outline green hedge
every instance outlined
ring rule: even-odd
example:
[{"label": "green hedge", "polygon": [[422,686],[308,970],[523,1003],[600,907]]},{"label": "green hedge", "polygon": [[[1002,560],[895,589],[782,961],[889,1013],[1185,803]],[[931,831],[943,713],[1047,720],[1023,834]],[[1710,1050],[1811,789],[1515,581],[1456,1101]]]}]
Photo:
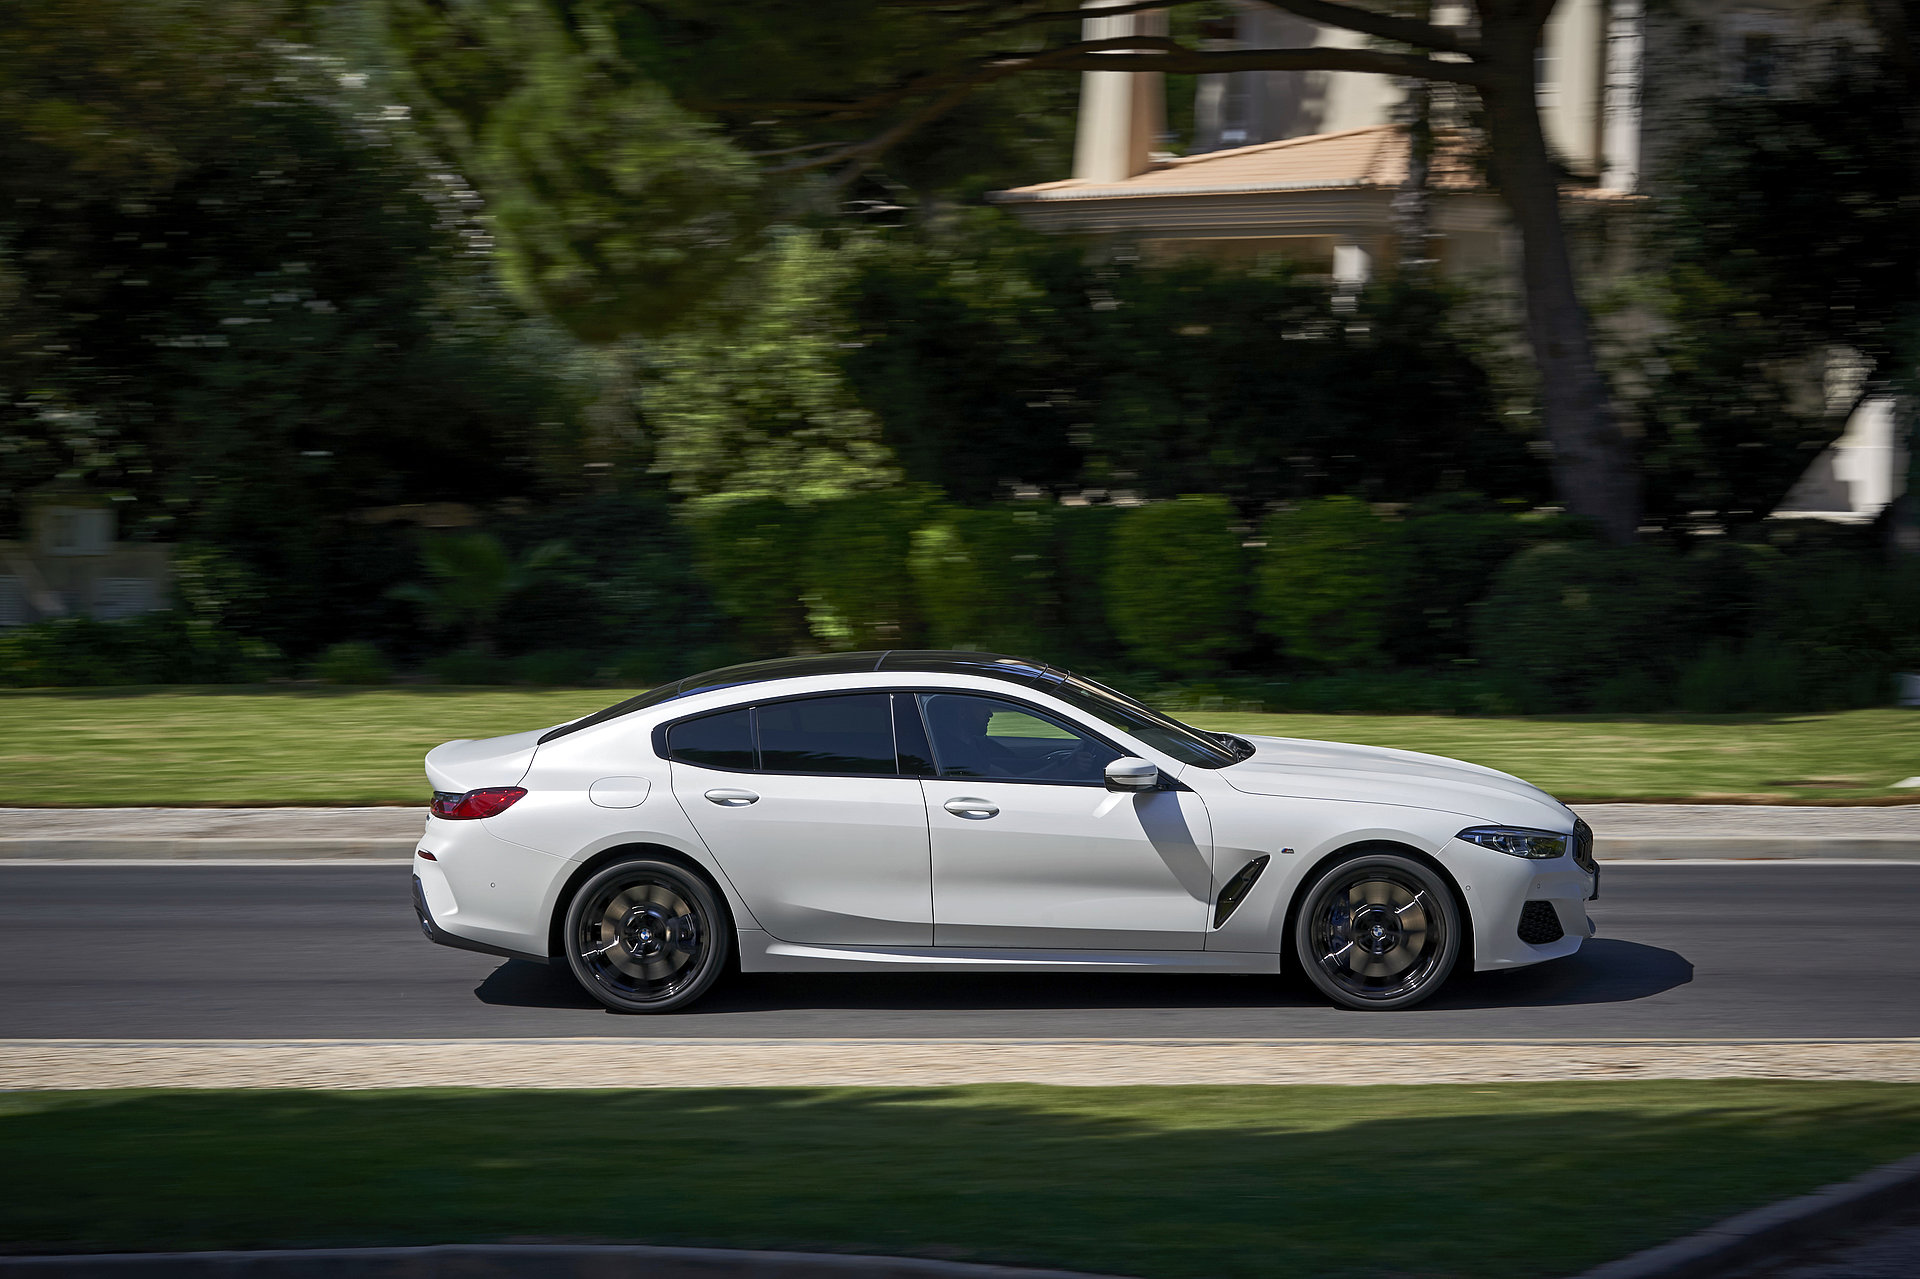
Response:
[{"label": "green hedge", "polygon": [[1222,669],[1247,647],[1247,574],[1237,513],[1224,496],[1186,495],[1174,500],[1127,509],[1115,525],[1105,579],[1107,610],[1115,631],[1135,662],[1178,675],[1203,675]]},{"label": "green hedge", "polygon": [[1333,666],[1373,665],[1381,659],[1383,631],[1393,574],[1393,528],[1368,505],[1352,497],[1336,496],[1306,502],[1268,518],[1262,529],[1265,544],[1259,557],[1254,598],[1262,629],[1277,638],[1286,654],[1314,663]]},{"label": "green hedge", "polygon": [[808,511],[773,498],[739,500],[716,500],[689,504],[687,517],[700,573],[717,604],[731,620],[743,642],[759,656],[781,655],[806,645],[809,635],[799,584],[807,557]]},{"label": "green hedge", "polygon": [[925,630],[911,566],[914,533],[932,518],[939,503],[932,490],[916,486],[862,493],[822,503],[813,512],[800,580],[813,642],[832,651],[921,646]]},{"label": "green hedge", "polygon": [[75,687],[160,684],[210,684],[260,681],[283,673],[285,662],[279,650],[266,642],[239,636],[174,611],[163,611],[113,623],[84,616],[47,621],[0,632],[0,687]]},{"label": "green hedge", "polygon": [[912,534],[911,566],[928,642],[937,647],[979,649],[1018,654],[1044,655],[1055,647],[1059,613],[1055,589],[1055,508],[1034,501],[980,508],[936,508],[928,522]]}]

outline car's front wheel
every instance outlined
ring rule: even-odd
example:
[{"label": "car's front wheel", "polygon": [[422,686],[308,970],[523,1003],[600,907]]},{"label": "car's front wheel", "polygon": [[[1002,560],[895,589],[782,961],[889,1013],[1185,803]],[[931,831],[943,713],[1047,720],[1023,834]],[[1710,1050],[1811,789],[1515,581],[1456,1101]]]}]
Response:
[{"label": "car's front wheel", "polygon": [[1308,888],[1293,929],[1293,949],[1299,966],[1314,986],[1337,1003],[1353,1009],[1399,1009],[1417,1004],[1437,991],[1451,973],[1459,953],[1462,931],[1458,904],[1444,879],[1429,867],[1409,857],[1384,851],[1358,855],[1321,871]]},{"label": "car's front wheel", "polygon": [[715,892],[702,878],[673,861],[637,857],[608,866],[583,883],[572,896],[564,924],[567,958],[572,972],[587,991],[611,1009],[626,1012],[667,1012],[685,1007],[706,992],[724,968],[732,941],[728,918]]}]

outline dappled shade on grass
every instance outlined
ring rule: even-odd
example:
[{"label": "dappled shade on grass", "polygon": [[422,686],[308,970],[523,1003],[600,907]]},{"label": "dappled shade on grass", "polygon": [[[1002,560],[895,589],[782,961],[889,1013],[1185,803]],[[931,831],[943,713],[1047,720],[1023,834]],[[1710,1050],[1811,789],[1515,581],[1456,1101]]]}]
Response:
[{"label": "dappled shade on grass", "polygon": [[0,1161],[32,1172],[0,1200],[0,1245],[12,1251],[561,1239],[922,1254],[1178,1279],[1272,1276],[1529,1276],[1574,1273],[1752,1206],[1857,1173],[1920,1147],[1920,1085],[1851,1083],[1672,1082],[1349,1088],[1053,1088],[1010,1084],[946,1089],[818,1089],[590,1092],[18,1093],[0,1100]]}]

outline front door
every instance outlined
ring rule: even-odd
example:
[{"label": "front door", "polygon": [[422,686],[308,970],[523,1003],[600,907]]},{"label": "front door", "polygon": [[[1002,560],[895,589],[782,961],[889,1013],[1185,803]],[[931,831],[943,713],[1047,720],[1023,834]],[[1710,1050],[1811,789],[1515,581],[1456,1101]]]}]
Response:
[{"label": "front door", "polygon": [[804,944],[925,947],[932,936],[927,819],[919,781],[899,774],[891,724],[891,699],[884,693],[798,699],[726,711],[673,725],[667,739],[675,797],[760,924],[777,939]]},{"label": "front door", "polygon": [[985,695],[936,693],[918,696],[935,758],[924,786],[930,831],[936,946],[1100,950],[1202,950],[1212,892],[1211,839],[1205,806],[1191,790],[1113,793],[1104,786],[1104,767],[1121,752],[1069,723],[1026,706]]}]

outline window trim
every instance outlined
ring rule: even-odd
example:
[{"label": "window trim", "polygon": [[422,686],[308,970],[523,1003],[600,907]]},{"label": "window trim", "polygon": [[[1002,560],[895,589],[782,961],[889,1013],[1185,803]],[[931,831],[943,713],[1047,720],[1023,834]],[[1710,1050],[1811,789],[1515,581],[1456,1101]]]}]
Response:
[{"label": "window trim", "polygon": [[[1019,697],[973,688],[892,685],[872,688],[825,690],[747,701],[679,716],[656,725],[651,734],[654,752],[661,761],[714,772],[743,775],[796,776],[939,782],[1060,786],[1105,789],[1105,782],[1040,779],[994,778],[950,778],[900,773],[899,734],[890,717],[894,733],[895,774],[829,773],[815,771],[725,768],[675,760],[667,751],[667,735],[672,728],[684,722],[742,710],[757,711],[760,706],[824,698],[876,694],[909,694],[930,746],[931,732],[917,698],[922,695],[970,695],[1008,702],[1051,719],[1063,719],[1077,731],[1118,752],[1121,757],[1144,758],[1135,751],[1121,747],[1105,733],[1088,728],[1055,709]],[[1161,787],[1170,790],[1191,790],[1161,768]],[[760,758],[757,716],[753,720],[754,754]]]}]

